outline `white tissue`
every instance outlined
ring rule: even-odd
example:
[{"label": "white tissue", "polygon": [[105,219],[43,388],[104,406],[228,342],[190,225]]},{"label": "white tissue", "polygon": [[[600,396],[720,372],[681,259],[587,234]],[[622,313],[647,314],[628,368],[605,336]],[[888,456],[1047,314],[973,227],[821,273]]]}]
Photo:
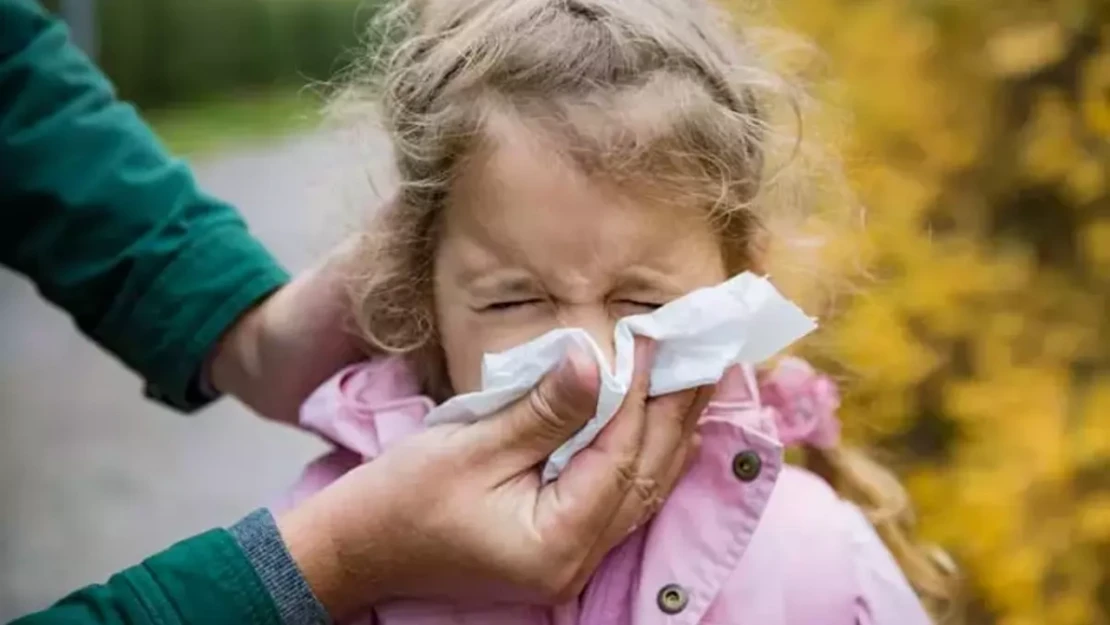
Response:
[{"label": "white tissue", "polygon": [[657,344],[650,379],[650,397],[718,382],[728,368],[736,364],[758,364],[813,330],[817,324],[798,307],[783,297],[767,279],[744,272],[717,286],[696,290],[650,313],[619,319],[614,330],[615,362],[610,368],[599,346],[585,330],[578,328],[555,329],[529,342],[497,354],[484,355],[481,391],[455,396],[432,410],[427,417],[427,424],[472,423],[494,413],[528,393],[558,363],[571,345],[577,344],[593,355],[599,364],[601,383],[596,414],[585,426],[551,455],[542,471],[545,481],[554,480],[576,453],[588,445],[617,412],[630,385],[633,369],[634,334],[653,338]]}]

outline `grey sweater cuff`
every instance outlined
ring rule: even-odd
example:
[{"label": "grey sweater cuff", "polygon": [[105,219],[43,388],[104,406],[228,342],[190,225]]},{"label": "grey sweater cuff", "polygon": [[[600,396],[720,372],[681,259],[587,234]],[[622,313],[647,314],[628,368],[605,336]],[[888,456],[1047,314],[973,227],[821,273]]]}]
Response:
[{"label": "grey sweater cuff", "polygon": [[229,529],[259,576],[275,604],[283,623],[287,625],[327,625],[333,622],[324,608],[315,596],[285,546],[272,515],[268,510],[261,509],[252,513]]}]

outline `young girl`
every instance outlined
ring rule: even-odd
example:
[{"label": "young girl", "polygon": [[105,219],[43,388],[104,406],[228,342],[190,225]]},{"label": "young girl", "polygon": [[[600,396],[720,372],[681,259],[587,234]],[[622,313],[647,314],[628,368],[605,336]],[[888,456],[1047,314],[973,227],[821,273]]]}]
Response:
[{"label": "young girl", "polygon": [[[792,141],[777,134],[771,116],[784,82],[762,66],[753,50],[726,33],[722,16],[699,0],[427,0],[401,6],[393,16],[404,31],[377,90],[402,181],[400,201],[380,215],[364,241],[367,272],[356,280],[357,317],[371,342],[394,355],[348,369],[321,387],[302,409],[302,423],[336,442],[339,449],[311,466],[294,494],[301,498],[420,428],[434,403],[480,388],[482,354],[503,351],[561,326],[584,328],[611,357],[615,320],[652,310],[695,289],[715,285],[742,271],[764,269],[773,223],[803,196],[773,191],[790,180],[770,162],[775,149]],[[898,483],[862,456],[839,449],[836,387],[804,363],[787,359],[752,385],[753,372],[735,369],[722,379],[699,427],[701,446],[677,488],[652,521],[610,553],[579,598],[559,607],[497,605],[493,596],[462,604],[398,601],[376,607],[363,623],[565,624],[654,623],[688,624],[911,625],[930,622],[914,588],[928,600],[944,599],[946,571],[910,542]],[[784,464],[783,445],[804,446],[814,473]],[[359,107],[359,91],[348,94]]]}]

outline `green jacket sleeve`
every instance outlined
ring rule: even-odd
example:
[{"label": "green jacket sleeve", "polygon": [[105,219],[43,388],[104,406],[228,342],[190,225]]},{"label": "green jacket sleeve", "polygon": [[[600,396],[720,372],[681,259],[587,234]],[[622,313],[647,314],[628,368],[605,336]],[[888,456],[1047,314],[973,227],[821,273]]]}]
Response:
[{"label": "green jacket sleeve", "polygon": [[255,570],[231,535],[226,530],[214,530],[182,542],[132,568],[120,572],[103,585],[90,586],[67,597],[51,608],[16,620],[12,625],[281,625],[282,619]]},{"label": "green jacket sleeve", "polygon": [[285,273],[247,230],[240,216],[231,207],[201,193],[186,165],[170,157],[132,107],[117,100],[108,79],[69,41],[67,29],[30,0],[0,0],[0,220],[0,263],[28,276],[46,298],[70,313],[81,330],[145,378],[149,394],[183,410],[194,409],[205,401],[194,385],[203,360],[225,329],[247,308],[288,279]]}]

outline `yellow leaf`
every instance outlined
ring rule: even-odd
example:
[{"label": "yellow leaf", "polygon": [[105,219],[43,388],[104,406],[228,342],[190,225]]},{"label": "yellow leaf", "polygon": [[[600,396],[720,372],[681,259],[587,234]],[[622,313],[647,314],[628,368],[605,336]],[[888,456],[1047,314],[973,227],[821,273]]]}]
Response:
[{"label": "yellow leaf", "polygon": [[[1082,205],[1095,201],[1106,192],[1105,164],[1094,158],[1087,157],[1074,164],[1071,169],[1066,175],[1066,191],[1074,203]],[[1110,102],[1107,106],[1108,115],[1110,115]]]},{"label": "yellow leaf", "polygon": [[1083,68],[1081,90],[1081,105],[1085,121],[1092,131],[1103,138],[1110,139],[1110,50],[1105,50],[1100,54],[1090,59]]},{"label": "yellow leaf", "polygon": [[987,43],[987,54],[995,72],[1001,75],[1008,76],[1031,73],[1061,59],[1065,52],[1065,34],[1060,24],[1050,22],[1010,28],[996,34]]},{"label": "yellow leaf", "polygon": [[1110,274],[1110,218],[1103,218],[1091,222],[1084,227],[1081,232],[1082,242],[1082,250],[1087,262],[1093,271],[1105,275]]},{"label": "yellow leaf", "polygon": [[1049,617],[1046,622],[1056,625],[1091,625],[1095,619],[1094,607],[1087,594],[1082,589],[1078,592],[1069,588],[1060,596],[1053,600],[1047,610]]},{"label": "yellow leaf", "polygon": [[1073,436],[1074,440],[1074,451],[1077,463],[1089,465],[1098,463],[1110,457],[1110,379],[1104,378],[1098,380],[1091,385],[1082,401],[1082,412]]},{"label": "yellow leaf", "polygon": [[1090,541],[1105,541],[1110,539],[1110,493],[1097,493],[1083,502],[1079,507],[1078,526],[1078,538]]},{"label": "yellow leaf", "polygon": [[1081,160],[1084,154],[1075,137],[1072,121],[1072,113],[1062,94],[1054,92],[1049,92],[1042,95],[1036,102],[1031,122],[1025,130],[1025,138],[1024,147],[1020,156],[1025,170],[1034,180],[1046,182],[1066,177],[1072,170],[1073,164]]}]

